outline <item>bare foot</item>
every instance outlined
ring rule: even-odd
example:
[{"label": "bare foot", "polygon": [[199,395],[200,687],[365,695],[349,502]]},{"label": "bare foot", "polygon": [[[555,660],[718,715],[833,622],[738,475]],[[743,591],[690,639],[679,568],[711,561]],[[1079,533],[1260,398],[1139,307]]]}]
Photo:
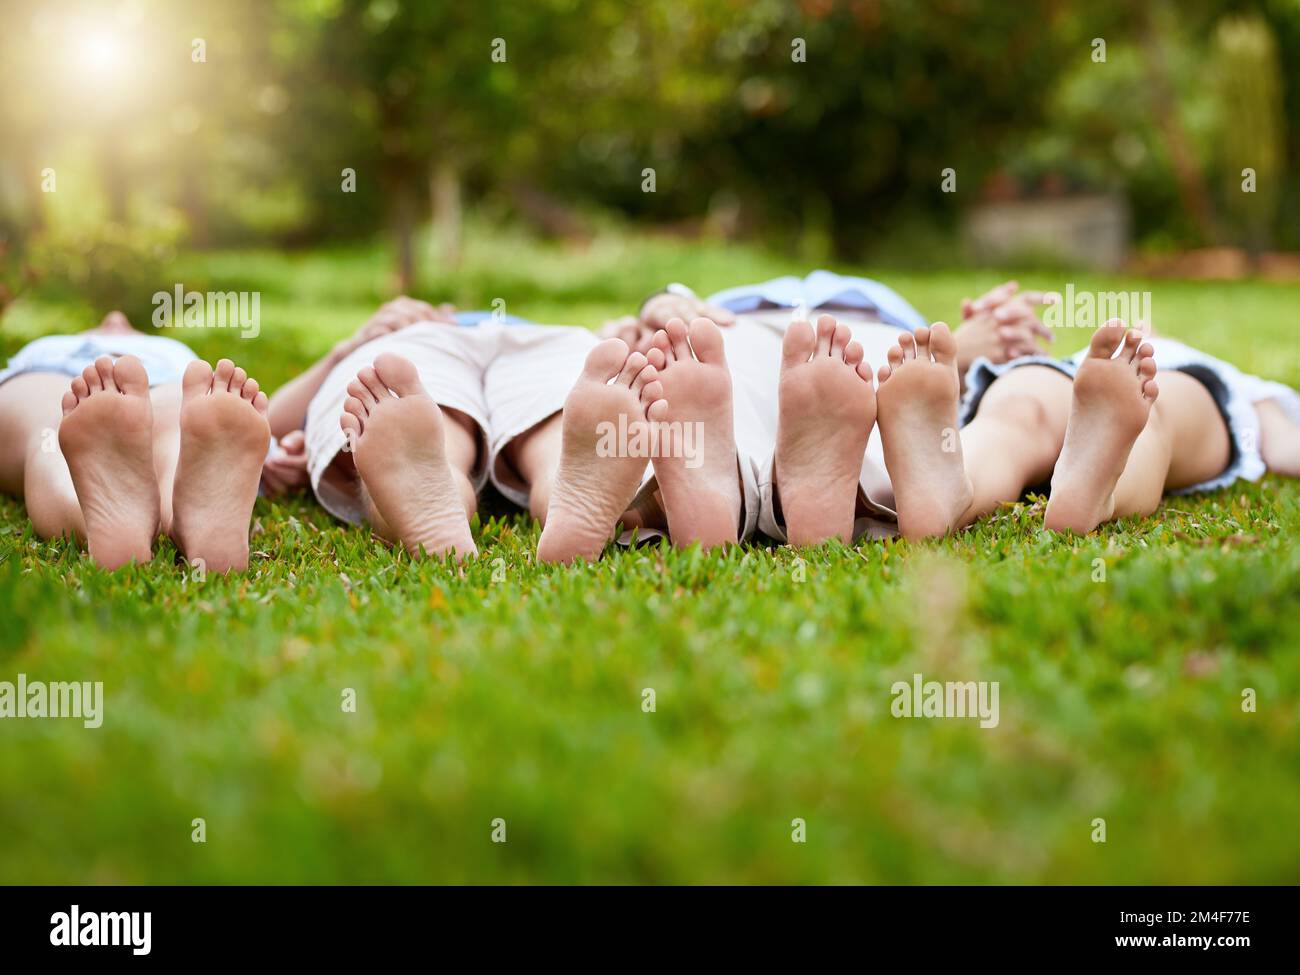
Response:
[{"label": "bare foot", "polygon": [[807,321],[793,322],[785,334],[779,392],[780,411],[775,458],[776,484],[789,542],[793,545],[817,544],[830,538],[851,541],[864,453],[876,416],[876,402],[870,365],[863,361],[864,351],[847,326],[838,324],[831,315],[819,317],[816,333]]},{"label": "bare foot", "polygon": [[889,349],[888,364],[879,370],[877,395],[879,423],[885,460],[895,495],[901,535],[908,538],[942,536],[954,528],[973,500],[973,488],[964,468],[957,418],[960,385],[954,337],[944,323],[900,336],[898,347]]},{"label": "bare foot", "polygon": [[667,408],[656,370],[640,352],[629,353],[626,343],[614,337],[595,346],[564,405],[561,456],[538,549],[539,561],[569,563],[579,556],[591,560],[599,556],[639,488],[650,455],[650,419],[662,418]]},{"label": "bare foot", "polygon": [[214,370],[204,361],[191,362],[183,375],[179,454],[173,490],[173,519],[171,534],[187,560],[212,573],[246,570],[249,556],[249,525],[270,436],[267,418],[267,397],[243,369],[222,358]]},{"label": "bare foot", "polygon": [[383,524],[376,527],[391,540],[402,544],[413,554],[441,557],[451,552],[461,559],[478,554],[469,525],[465,496],[472,491],[464,474],[453,471],[446,458],[443,412],[425,390],[415,366],[408,359],[392,354],[380,354],[372,367],[363,367],[350,385],[340,424],[351,440],[357,470]]},{"label": "bare foot", "polygon": [[697,541],[706,548],[737,542],[741,505],[740,480],[734,434],[732,387],[721,334],[716,324],[707,318],[695,318],[689,327],[677,317],[654,336],[647,358],[658,369],[667,406],[659,420],[659,449],[653,463],[673,544],[685,546]]},{"label": "bare foot", "polygon": [[139,359],[127,355],[115,361],[103,355],[73,381],[62,402],[63,416],[58,433],[61,450],[68,464],[85,521],[90,558],[106,569],[115,569],[131,561],[149,562],[159,528],[160,510],[159,490],[153,463],[153,414],[147,375]]},{"label": "bare foot", "polygon": [[1152,345],[1141,343],[1141,333],[1126,330],[1125,323],[1115,318],[1099,328],[1091,340],[1088,355],[1080,365],[1073,384],[1073,397],[1062,450],[1053,474],[1050,496],[1045,514],[1045,528],[1056,531],[1090,532],[1114,514],[1114,491],[1135,442],[1146,425],[1158,392]]}]

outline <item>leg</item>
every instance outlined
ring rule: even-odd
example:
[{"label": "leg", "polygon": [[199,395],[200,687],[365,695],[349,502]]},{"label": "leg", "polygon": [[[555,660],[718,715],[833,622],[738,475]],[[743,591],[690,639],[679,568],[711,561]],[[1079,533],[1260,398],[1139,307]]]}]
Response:
[{"label": "leg", "polygon": [[85,523],[68,467],[56,436],[62,415],[61,401],[68,388],[67,377],[51,373],[34,373],[17,376],[0,387],[0,490],[25,501],[29,517],[38,536],[45,539],[67,537],[85,538]]},{"label": "leg", "polygon": [[[641,484],[652,447],[651,430],[667,409],[657,371],[642,353],[630,353],[622,339],[606,339],[589,353],[584,370],[565,402],[557,462],[552,433],[540,428],[522,452],[536,455],[520,463],[519,470],[530,485],[530,508],[537,510],[539,481],[533,479],[539,471],[548,479],[548,508],[538,550],[539,561],[568,563],[579,557],[590,559],[598,557]],[[542,425],[554,427],[553,419]]]},{"label": "leg", "polygon": [[506,461],[516,470],[528,489],[528,508],[531,515],[544,525],[556,474],[560,463],[562,446],[563,412],[552,415],[514,439],[505,449]]},{"label": "leg", "polygon": [[372,524],[385,538],[402,544],[414,555],[470,557],[477,554],[468,519],[476,508],[476,495],[469,477],[477,458],[478,444],[472,421],[452,411],[444,412],[427,393],[412,362],[393,353],[384,353],[375,358],[374,367],[363,367],[348,388],[349,395],[339,422],[350,439],[354,461],[368,500]]},{"label": "leg", "polygon": [[818,544],[830,538],[851,542],[864,455],[877,411],[870,364],[863,361],[865,352],[846,325],[838,325],[830,314],[820,316],[816,333],[808,322],[793,322],[786,332],[778,390],[779,414],[775,455],[774,491],[778,491],[791,545]]},{"label": "leg", "polygon": [[1211,394],[1202,383],[1184,372],[1161,373],[1159,398],[1152,407],[1150,419],[1134,445],[1114,493],[1114,518],[1154,513],[1166,491],[1187,487],[1210,480],[1225,470],[1231,457],[1231,445],[1227,426]]},{"label": "leg", "polygon": [[1260,421],[1260,451],[1268,470],[1289,477],[1300,477],[1300,427],[1293,423],[1280,404],[1273,400],[1263,400],[1254,405]]},{"label": "leg", "polygon": [[1018,500],[1026,488],[1049,481],[1064,439],[1071,397],[1071,379],[1059,371],[1046,366],[1032,365],[1011,370],[992,383],[980,403],[975,418],[961,430],[962,452],[972,487],[972,502],[954,527],[964,527],[997,509],[1000,505]]}]

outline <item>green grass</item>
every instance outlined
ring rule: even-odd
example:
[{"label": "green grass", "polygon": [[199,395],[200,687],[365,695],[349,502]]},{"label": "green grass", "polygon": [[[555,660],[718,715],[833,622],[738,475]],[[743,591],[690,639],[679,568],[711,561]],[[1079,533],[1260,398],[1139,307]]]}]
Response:
[{"label": "green grass", "polygon": [[[107,575],[68,545],[35,539],[18,504],[4,501],[0,526],[0,679],[103,680],[107,701],[103,728],[53,721],[0,722],[0,882],[1297,882],[1300,874],[1300,592],[1300,490],[1273,478],[1211,497],[1172,499],[1156,516],[1068,542],[1042,533],[1040,506],[1019,504],[954,539],[923,544],[869,542],[801,551],[753,546],[723,556],[655,548],[610,552],[599,563],[565,570],[535,564],[536,528],[520,515],[494,516],[475,528],[482,556],[464,567],[412,562],[304,503],[257,503],[253,567],[244,577],[191,580],[166,541],[151,564]],[[480,305],[502,296],[513,313],[586,325],[626,310],[667,279],[707,289],[803,269],[744,249],[615,238],[576,253],[498,237],[471,247],[463,273],[436,276],[423,296]],[[189,258],[179,281],[263,290],[263,336],[247,343],[230,333],[190,336],[203,355],[237,354],[273,387],[358,324],[387,290],[384,255],[369,250],[302,255],[228,254]],[[1266,375],[1300,385],[1300,345],[1292,335],[1300,288],[1279,285],[1142,282],[1085,277],[1075,287],[1150,287],[1159,328]],[[1001,725],[893,719],[889,685],[919,671],[928,678],[1000,681]],[[995,282],[995,274],[887,275],[928,317],[953,317],[958,300]],[[91,310],[51,300],[20,303],[6,320],[7,351],[35,333],[84,326]],[[790,842],[793,818],[807,820],[807,843]],[[206,819],[207,844],[191,843],[193,818]],[[506,820],[508,843],[489,841],[496,817]],[[1091,842],[1094,818],[1106,819],[1107,843]],[[357,713],[341,711],[343,689],[356,689]],[[1243,688],[1257,691],[1258,711],[1241,711]],[[642,712],[643,689],[655,689],[657,710]],[[1025,283],[1063,286],[1042,274]]]}]

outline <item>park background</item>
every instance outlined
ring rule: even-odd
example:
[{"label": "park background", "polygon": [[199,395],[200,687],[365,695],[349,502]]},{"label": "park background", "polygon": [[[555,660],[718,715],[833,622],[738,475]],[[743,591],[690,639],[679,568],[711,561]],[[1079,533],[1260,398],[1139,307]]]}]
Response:
[{"label": "park background", "polygon": [[[483,515],[479,561],[464,568],[412,563],[301,501],[258,502],[248,576],[192,580],[164,542],[152,564],[105,575],[65,543],[38,541],[11,500],[0,524],[0,679],[104,680],[105,726],[6,721],[0,728],[0,880],[7,882],[1010,882],[1300,881],[1300,554],[1300,491],[1271,477],[1072,540],[1045,536],[1034,497],[953,540],[708,553],[639,549],[571,570],[534,565],[535,527],[521,516]],[[333,0],[4,2],[0,35],[0,346],[90,326],[115,307],[146,328],[155,291],[251,291],[261,295],[260,335],[196,328],[182,336],[205,357],[235,356],[270,390],[330,348],[395,293],[594,328],[675,279],[702,292],[821,266],[886,280],[930,318],[955,320],[960,302],[1011,276],[1031,288],[1151,292],[1156,327],[1261,374],[1300,386],[1300,178],[1300,2],[931,0],[422,2]],[[1001,681],[1001,726],[892,720],[888,687],[913,675]],[[339,713],[342,687],[358,691],[358,714]],[[1086,341],[1079,329],[1057,335],[1063,353]],[[490,842],[494,819],[507,821],[508,843]]]}]

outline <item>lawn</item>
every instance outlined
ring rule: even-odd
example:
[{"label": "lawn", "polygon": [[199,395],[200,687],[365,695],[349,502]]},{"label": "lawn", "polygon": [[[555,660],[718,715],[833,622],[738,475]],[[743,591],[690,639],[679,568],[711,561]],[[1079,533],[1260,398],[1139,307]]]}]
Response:
[{"label": "lawn", "polygon": [[[482,555],[462,568],[407,559],[304,502],[257,503],[248,575],[192,579],[165,541],[151,564],[108,574],[94,568],[70,545],[36,540],[15,501],[0,509],[0,680],[103,680],[105,722],[0,722],[0,883],[675,882],[1300,882],[1300,546],[1300,489],[1275,478],[1208,497],[1171,499],[1156,516],[1069,541],[1044,534],[1033,498],[948,541],[838,544],[802,551],[753,545],[721,555],[653,548],[609,552],[596,564],[563,569],[535,564],[536,526],[495,506],[475,529]],[[509,311],[542,321],[587,324],[630,310],[665,281],[682,280],[704,290],[806,269],[744,248],[615,237],[578,251],[496,236],[471,245],[461,272],[433,275],[420,296],[482,307],[502,297]],[[379,249],[189,256],[176,276],[186,287],[261,290],[262,334],[251,342],[218,330],[186,336],[205,357],[231,353],[272,389],[356,326],[387,293],[387,257]],[[1082,276],[1074,287],[1151,290],[1157,327],[1265,375],[1300,385],[1299,286],[1154,282]],[[917,673],[929,679],[999,681],[1001,722],[988,730],[971,721],[894,719],[890,686]],[[928,316],[952,320],[959,300],[998,281],[992,272],[905,273],[845,267],[890,281]],[[37,334],[90,325],[93,310],[68,301],[26,299],[5,319],[4,352]],[[1062,274],[1024,274],[1026,284],[1064,288]],[[807,842],[792,842],[792,820],[804,820]],[[1087,337],[1074,331],[1057,343],[1071,351]],[[192,842],[194,819],[205,820],[206,843]],[[494,820],[504,820],[506,843],[493,842]],[[1258,708],[1242,711],[1247,687]]]}]

